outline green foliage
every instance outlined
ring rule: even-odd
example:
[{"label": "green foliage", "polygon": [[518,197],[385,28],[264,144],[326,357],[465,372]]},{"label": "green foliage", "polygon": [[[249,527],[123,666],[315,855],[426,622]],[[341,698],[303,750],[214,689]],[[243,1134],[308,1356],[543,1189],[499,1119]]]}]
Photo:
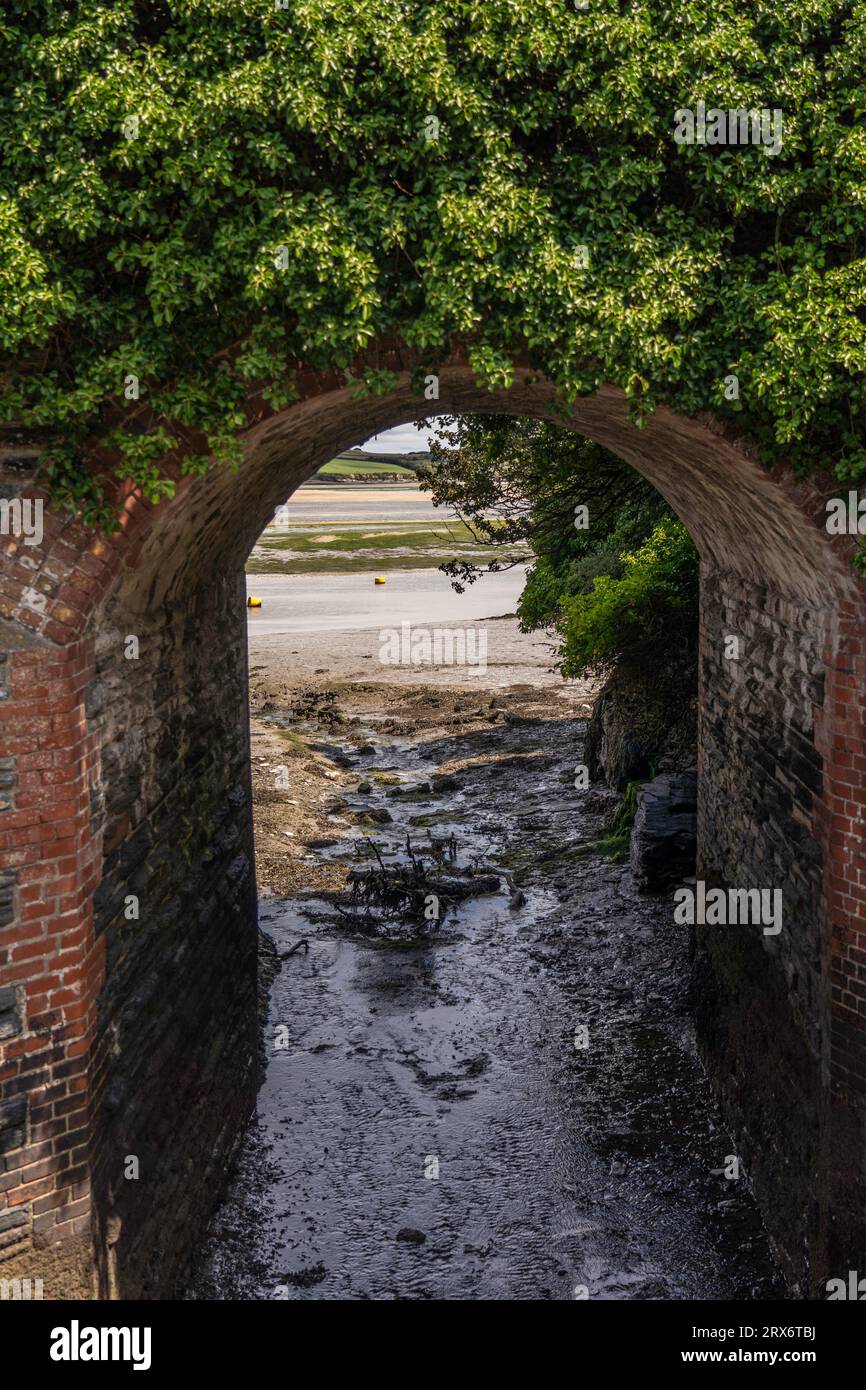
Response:
[{"label": "green foliage", "polygon": [[637,809],[637,795],[641,782],[636,779],[628,782],[624,793],[608,822],[607,829],[611,835],[628,838],[633,824]]},{"label": "green foliage", "polygon": [[[530,545],[537,559],[520,604],[524,630],[554,623],[560,594],[579,591],[581,566],[591,575],[598,573],[598,554],[610,551],[609,563],[617,564],[617,549],[643,541],[660,515],[671,515],[656,490],[629,466],[599,446],[563,428],[537,420],[498,415],[470,415],[440,418],[431,446],[430,463],[420,470],[421,485],[431,492],[434,505],[452,508],[482,544],[498,547],[502,554],[485,567],[491,572],[526,559],[525,545]],[[458,590],[484,572],[475,565],[456,563],[447,567]],[[576,506],[587,506],[591,520],[588,529],[576,528]]]},{"label": "green foliage", "polygon": [[[398,334],[434,369],[454,339],[466,339],[480,380],[507,385],[516,351],[558,384],[564,403],[609,381],[627,391],[638,424],[661,402],[687,414],[709,407],[738,418],[770,459],[801,468],[816,460],[850,483],[863,477],[866,244],[866,8],[853,0],[683,0],[594,0],[582,11],[567,0],[294,0],[285,10],[266,0],[8,0],[0,17],[0,364],[4,415],[51,428],[55,492],[90,519],[110,519],[86,465],[98,442],[117,453],[117,469],[155,499],[165,492],[164,455],[195,472],[208,454],[232,464],[253,395],[281,409],[292,397],[297,363],[348,369],[359,350]],[[701,99],[721,107],[779,107],[784,113],[783,151],[679,145],[672,138],[674,112]],[[374,363],[356,380],[359,393],[387,390],[389,375]],[[141,381],[141,399],[126,400],[122,386],[130,373]],[[725,401],[723,379],[738,374],[740,400]],[[589,247],[589,268],[581,270],[576,246]]]},{"label": "green foliage", "polygon": [[337,458],[328,462],[316,474],[316,478],[327,477],[377,479],[390,479],[396,476],[408,481],[413,480],[414,471],[398,464],[378,461]]},{"label": "green foliage", "polygon": [[[496,548],[484,567],[465,555],[442,566],[459,590],[483,573],[526,560],[523,544],[529,544],[535,557],[519,601],[518,613],[523,631],[559,627],[563,598],[589,592],[598,576],[622,573],[621,552],[636,548],[648,537],[659,520],[673,516],[657,491],[635,470],[599,446],[560,427],[530,419],[483,415],[444,419],[431,445],[431,462],[420,474],[435,504],[451,507],[481,542]],[[576,527],[576,507],[587,507],[589,525],[585,529]]]},{"label": "green foliage", "polygon": [[538,556],[529,572],[518,605],[518,615],[522,632],[554,627],[558,619],[563,590],[563,579],[552,562],[543,556]]},{"label": "green foliage", "polygon": [[533,536],[538,558],[529,575],[517,609],[523,631],[545,627],[559,627],[562,616],[562,603],[566,597],[589,592],[598,576],[619,576],[622,571],[622,552],[638,546],[647,538],[658,520],[673,515],[654,488],[627,465],[591,444],[570,477],[575,504],[582,501],[590,507],[590,527],[585,531],[573,531],[562,536],[548,524],[547,498],[540,496],[536,510],[540,522]]},{"label": "green foliage", "polygon": [[602,837],[596,840],[582,842],[578,852],[579,857],[598,855],[609,859],[613,862],[622,862],[628,855],[631,833],[637,809],[637,794],[642,782],[636,780],[628,782],[624,794],[606,823]]},{"label": "green foliage", "polygon": [[685,528],[679,521],[670,518],[659,523],[637,551],[621,554],[622,574],[618,579],[605,574],[595,580],[590,592],[562,600],[564,633],[563,673],[573,677],[607,670],[624,657],[633,662],[662,647],[694,645],[697,608],[698,580],[697,554]]}]

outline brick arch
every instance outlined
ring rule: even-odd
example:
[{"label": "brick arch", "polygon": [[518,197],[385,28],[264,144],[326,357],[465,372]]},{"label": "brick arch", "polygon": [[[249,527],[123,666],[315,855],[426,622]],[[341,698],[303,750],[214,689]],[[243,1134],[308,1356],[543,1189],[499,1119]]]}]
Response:
[{"label": "brick arch", "polygon": [[[0,581],[0,620],[6,640],[5,779],[0,902],[2,1101],[0,1112],[0,1257],[3,1270],[50,1271],[47,1292],[59,1296],[92,1286],[103,1296],[158,1296],[170,1290],[210,1203],[225,1158],[254,1101],[255,911],[244,652],[243,561],[277,504],[323,461],[359,439],[429,411],[411,391],[409,360],[394,350],[384,360],[399,376],[388,396],[357,400],[339,378],[302,371],[298,402],[276,416],[251,400],[243,466],[179,481],[176,498],[156,508],[122,491],[123,529],[108,539],[47,508],[43,545],[6,549]],[[804,1293],[848,1267],[862,1243],[866,982],[866,863],[862,834],[866,775],[864,590],[849,565],[851,545],[826,535],[823,502],[834,486],[761,469],[751,446],[711,419],[690,420],[661,409],[643,431],[628,425],[622,394],[606,388],[576,404],[570,424],[630,462],[657,487],[689,527],[702,556],[700,873],[718,883],[784,887],[790,924],[776,941],[734,928],[695,933],[701,1046],[792,1282]],[[552,400],[551,386],[522,367],[509,391],[486,393],[457,356],[441,369],[439,411],[493,410],[544,417]],[[6,491],[35,492],[33,440],[7,432],[0,460]],[[724,634],[739,634],[745,651],[739,664],[722,656]],[[143,1176],[131,1183],[121,1175],[124,1156],[137,1155]],[[140,898],[141,920],[126,924],[123,907],[130,892]],[[124,637],[139,638],[139,660],[124,660]]]}]

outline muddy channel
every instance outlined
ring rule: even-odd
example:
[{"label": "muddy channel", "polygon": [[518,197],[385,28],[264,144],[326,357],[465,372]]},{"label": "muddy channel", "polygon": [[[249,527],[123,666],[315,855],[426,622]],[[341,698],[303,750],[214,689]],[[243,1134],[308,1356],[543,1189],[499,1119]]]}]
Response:
[{"label": "muddy channel", "polygon": [[[688,1002],[688,937],[672,920],[671,900],[638,895],[605,830],[617,798],[604,788],[574,789],[585,725],[579,709],[526,685],[498,692],[440,691],[436,695],[350,684],[260,693],[253,721],[263,978],[270,981],[263,1032],[265,1065],[256,1119],[241,1143],[227,1196],[203,1242],[189,1297],[201,1299],[380,1300],[764,1299],[784,1294],[747,1181],[724,1176],[733,1147],[697,1060]],[[422,858],[440,886],[461,882],[487,889],[455,900],[435,922],[383,922],[356,902],[368,871],[408,864]]]}]

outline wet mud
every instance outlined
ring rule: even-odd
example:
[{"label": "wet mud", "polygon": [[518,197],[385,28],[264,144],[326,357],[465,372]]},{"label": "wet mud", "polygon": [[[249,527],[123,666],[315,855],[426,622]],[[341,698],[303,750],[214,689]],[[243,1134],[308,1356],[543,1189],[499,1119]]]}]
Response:
[{"label": "wet mud", "polygon": [[[311,832],[300,853],[315,887],[261,899],[261,927],[275,950],[263,1037],[266,1063],[255,1122],[242,1141],[227,1196],[204,1240],[188,1297],[201,1299],[378,1300],[766,1299],[785,1294],[745,1174],[730,1178],[733,1148],[697,1059],[688,1004],[688,937],[672,920],[672,900],[639,896],[605,829],[617,800],[603,788],[574,789],[586,722],[544,692],[459,693],[425,711],[372,687],[354,687],[322,700],[270,702],[267,737],[288,728],[295,751],[312,749],[340,772],[324,834]],[[405,866],[409,855],[424,858],[432,873],[487,888],[456,899],[441,920],[385,921],[362,911],[344,886],[378,865]]]}]

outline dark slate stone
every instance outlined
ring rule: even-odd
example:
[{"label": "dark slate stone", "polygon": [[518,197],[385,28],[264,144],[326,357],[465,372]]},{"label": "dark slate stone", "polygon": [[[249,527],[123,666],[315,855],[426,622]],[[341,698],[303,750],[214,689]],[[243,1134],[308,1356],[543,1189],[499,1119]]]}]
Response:
[{"label": "dark slate stone", "polygon": [[21,1030],[21,1020],[16,989],[10,985],[6,987],[0,987],[0,1039],[6,1039],[17,1035]]},{"label": "dark slate stone", "polygon": [[24,1145],[26,1136],[25,1132],[26,1128],[27,1102],[25,1096],[0,1102],[0,1153],[5,1153]]},{"label": "dark slate stone", "polygon": [[14,894],[16,879],[16,871],[7,871],[0,874],[0,927],[6,926],[12,922],[14,917]]},{"label": "dark slate stone", "polygon": [[695,768],[678,773],[664,773],[643,786],[638,792],[636,813],[630,841],[630,864],[637,887],[643,891],[658,891],[675,886],[695,872],[697,809],[697,774]]},{"label": "dark slate stone", "polygon": [[4,1233],[10,1230],[26,1226],[29,1218],[27,1210],[19,1206],[0,1213],[0,1233]]},{"label": "dark slate stone", "polygon": [[103,712],[106,704],[107,692],[105,684],[97,680],[90,681],[85,690],[85,708],[88,718],[94,718]]}]

